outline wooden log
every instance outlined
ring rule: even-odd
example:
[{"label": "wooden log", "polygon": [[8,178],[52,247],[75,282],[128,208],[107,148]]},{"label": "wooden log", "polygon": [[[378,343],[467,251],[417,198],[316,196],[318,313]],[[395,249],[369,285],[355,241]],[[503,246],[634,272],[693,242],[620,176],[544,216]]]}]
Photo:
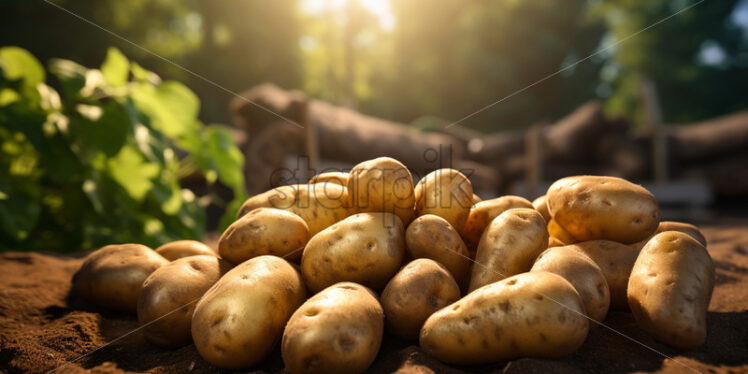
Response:
[{"label": "wooden log", "polygon": [[684,126],[674,126],[670,134],[671,156],[679,161],[694,161],[717,157],[739,151],[747,152],[748,148],[748,110]]}]

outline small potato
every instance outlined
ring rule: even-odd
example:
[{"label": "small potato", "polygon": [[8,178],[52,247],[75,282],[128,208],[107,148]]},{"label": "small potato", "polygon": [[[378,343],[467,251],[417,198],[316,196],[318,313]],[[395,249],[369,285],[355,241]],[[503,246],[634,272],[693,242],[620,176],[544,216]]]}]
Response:
[{"label": "small potato", "polygon": [[354,212],[386,212],[393,213],[399,217],[403,224],[407,224],[412,220],[414,213],[415,198],[413,178],[410,172],[403,164],[396,160],[388,157],[382,157],[362,162],[356,165],[349,174],[347,185],[353,204]]},{"label": "small potato", "polygon": [[241,217],[227,228],[219,239],[219,252],[222,258],[235,264],[243,262],[251,258],[263,255],[273,255],[285,258],[290,261],[296,261],[300,259],[302,250],[309,238],[309,230],[305,221],[299,216],[288,211],[271,208],[257,208]]},{"label": "small potato", "polygon": [[383,333],[383,311],[374,293],[359,284],[348,282],[341,282],[326,288],[306,301],[290,318],[283,334],[281,352],[287,373],[360,373],[367,369],[374,360],[379,350]]},{"label": "small potato", "polygon": [[245,368],[258,364],[270,353],[280,339],[285,325],[291,315],[304,301],[306,291],[301,277],[291,264],[279,257],[266,255],[253,258],[232,269],[221,278],[205,293],[196,306],[192,319],[191,330],[195,346],[202,357],[213,365],[227,369],[236,369]]},{"label": "small potato", "polygon": [[620,178],[599,176],[575,176],[561,179],[552,184],[547,193],[547,202],[550,213],[554,220],[574,237],[580,241],[601,240],[611,240],[627,244],[643,240],[656,231],[660,218],[657,202],[652,194],[642,187]]},{"label": "small potato", "polygon": [[549,222],[548,220],[547,228],[550,236],[554,238],[559,242],[563,243],[565,245],[573,244],[580,241],[575,239],[571,234],[562,227],[552,218]]},{"label": "small potato", "polygon": [[156,252],[168,260],[173,261],[184,257],[200,255],[208,255],[216,257],[216,252],[202,242],[191,240],[177,240],[162,245],[156,248]]},{"label": "small potato", "polygon": [[80,268],[73,277],[73,287],[81,296],[99,306],[126,313],[135,313],[139,297],[144,280],[154,271],[160,267],[170,262],[150,248],[139,244],[116,244],[102,247],[88,255]]},{"label": "small potato", "polygon": [[176,260],[157,269],[145,280],[138,300],[137,311],[138,321],[140,325],[151,323],[144,328],[146,338],[151,342],[159,346],[172,348],[190,344],[192,340],[191,333],[191,322],[193,313],[198,300],[221,276],[231,269],[231,264],[218,258],[214,255],[199,255],[186,257]]},{"label": "small potato", "polygon": [[443,307],[456,301],[460,298],[460,289],[452,276],[443,265],[429,259],[418,259],[411,262],[400,270],[390,281],[381,294],[381,300],[386,318],[386,327],[390,333],[405,339],[417,339],[424,321],[432,314]]},{"label": "small potato", "polygon": [[580,296],[571,284],[559,275],[546,272],[530,272],[517,275],[482,287],[450,305],[434,313],[426,320],[420,334],[420,345],[429,354],[443,362],[462,365],[493,363],[523,357],[556,358],[573,353],[586,339],[589,327]]},{"label": "small potato", "polygon": [[429,258],[445,266],[456,280],[460,282],[467,279],[471,263],[468,250],[457,231],[444,219],[435,215],[428,214],[416,218],[407,228],[405,236],[408,252],[412,258]]},{"label": "small potato", "polygon": [[580,295],[587,316],[596,321],[603,321],[608,311],[610,303],[610,292],[603,273],[597,264],[585,254],[577,250],[567,247],[555,247],[547,250],[540,254],[530,271],[546,271],[562,276],[571,283]]},{"label": "small potato", "polygon": [[313,176],[309,181],[308,184],[327,183],[331,183],[346,187],[347,185],[349,174],[344,172],[325,172]]},{"label": "small potato", "polygon": [[706,247],[707,243],[706,239],[702,232],[694,225],[686,223],[670,221],[662,221],[659,225],[656,231],[649,237],[637,243],[631,244],[632,247],[639,249],[643,248],[650,239],[661,232],[670,231],[675,231],[682,232],[689,235],[701,244],[701,245]]},{"label": "small potato", "polygon": [[342,281],[350,281],[362,284],[376,290],[381,290],[401,266],[405,251],[403,225],[399,218],[391,213],[360,213],[349,217],[329,227],[310,239],[303,251],[301,263],[302,273],[307,286],[312,292],[317,292],[329,286]]},{"label": "small potato", "polygon": [[593,260],[600,268],[605,277],[608,286],[610,291],[611,308],[622,309],[628,309],[628,305],[626,297],[630,273],[636,259],[639,254],[638,250],[626,245],[616,242],[603,240],[576,243],[568,247],[570,248],[581,251]]},{"label": "small potato", "polygon": [[519,208],[528,208],[533,209],[533,205],[527,200],[518,196],[507,195],[500,197],[483,201],[477,204],[470,209],[467,220],[460,233],[469,249],[474,250],[477,246],[484,231],[491,221],[502,213],[510,209]]},{"label": "small potato", "polygon": [[472,198],[473,205],[474,205],[482,201],[482,200],[477,194],[473,193]]},{"label": "small potato", "polygon": [[441,217],[448,221],[456,230],[461,230],[467,221],[473,201],[473,189],[469,180],[457,170],[445,168],[433,171],[420,180],[415,189],[416,207],[415,205],[416,216],[421,216],[427,214],[433,214]]},{"label": "small potato", "polygon": [[657,235],[645,245],[635,263],[630,278],[628,288],[628,303],[639,326],[660,341],[679,349],[693,349],[702,345],[706,338],[706,316],[715,281],[715,271],[713,262],[704,246],[687,234],[674,231],[667,231]]},{"label": "small potato", "polygon": [[538,255],[547,248],[549,238],[544,219],[538,212],[530,208],[519,208],[507,210],[492,221],[486,229],[481,238],[476,255],[476,263],[473,267],[469,287],[470,291],[514,275],[529,271]]},{"label": "small potato", "polygon": [[299,216],[308,224],[310,237],[327,227],[351,214],[351,205],[346,187],[331,183],[317,184],[305,184],[282,186],[249,198],[240,208],[238,216],[240,218],[255,209],[263,207],[286,210]]},{"label": "small potato", "polygon": [[552,218],[548,209],[547,202],[547,195],[542,195],[534,200],[532,203],[533,207],[542,215],[546,222],[550,222],[551,218]]},{"label": "small potato", "polygon": [[552,236],[550,236],[549,239],[548,248],[565,246],[567,244],[565,244],[558,239]]}]

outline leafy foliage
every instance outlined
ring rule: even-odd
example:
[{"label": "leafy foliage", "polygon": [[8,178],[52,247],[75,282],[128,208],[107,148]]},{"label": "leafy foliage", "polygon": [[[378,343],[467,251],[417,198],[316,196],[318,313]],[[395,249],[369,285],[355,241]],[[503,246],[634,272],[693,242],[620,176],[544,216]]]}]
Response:
[{"label": "leafy foliage", "polygon": [[100,69],[89,69],[68,60],[51,60],[48,71],[54,78],[59,91],[47,84],[45,70],[36,58],[25,50],[17,47],[0,48],[0,244],[3,248],[63,251],[79,250],[117,242],[137,242],[153,245],[176,239],[201,238],[205,230],[205,204],[211,199],[197,197],[179,184],[186,176],[203,175],[209,184],[219,182],[231,188],[235,198],[225,215],[234,216],[239,201],[246,198],[241,170],[243,158],[227,130],[217,126],[204,126],[198,120],[199,100],[190,89],[178,82],[161,82],[157,75],[130,61],[117,49],[110,48]]}]

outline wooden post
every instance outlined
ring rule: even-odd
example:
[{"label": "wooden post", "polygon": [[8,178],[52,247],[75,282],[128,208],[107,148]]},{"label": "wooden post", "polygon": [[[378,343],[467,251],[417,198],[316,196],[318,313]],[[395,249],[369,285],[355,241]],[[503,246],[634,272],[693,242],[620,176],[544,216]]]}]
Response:
[{"label": "wooden post", "polygon": [[644,77],[641,81],[641,91],[645,113],[645,122],[652,140],[652,162],[653,178],[656,183],[664,183],[668,181],[667,153],[667,129],[663,122],[661,109],[658,98],[655,83]]},{"label": "wooden post", "polygon": [[[316,174],[319,161],[319,148],[316,128],[313,122],[309,118],[309,105],[308,98],[305,97],[299,104],[299,124],[304,127],[305,135],[305,150],[309,160],[309,168],[312,174]],[[312,177],[312,175],[306,175],[307,180]]]},{"label": "wooden post", "polygon": [[543,162],[542,145],[542,126],[538,125],[534,125],[527,131],[525,140],[526,144],[525,162],[526,168],[525,181],[527,188],[528,199],[533,199],[538,196],[539,187],[542,177],[542,160]]}]

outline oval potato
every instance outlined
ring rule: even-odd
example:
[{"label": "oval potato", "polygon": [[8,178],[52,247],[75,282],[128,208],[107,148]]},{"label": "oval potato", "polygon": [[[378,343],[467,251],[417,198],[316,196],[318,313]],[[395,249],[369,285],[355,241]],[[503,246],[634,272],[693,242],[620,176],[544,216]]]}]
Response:
[{"label": "oval potato", "polygon": [[547,202],[550,213],[554,220],[574,237],[580,241],[601,240],[611,240],[627,244],[638,242],[646,238],[656,230],[660,219],[658,204],[653,195],[644,188],[620,178],[603,176],[576,176],[561,179],[552,184],[547,193]]},{"label": "oval potato", "polygon": [[288,373],[360,373],[370,366],[379,351],[383,333],[384,318],[382,308],[373,292],[361,285],[349,282],[341,282],[326,288],[306,301],[291,317],[284,331],[281,352]]},{"label": "oval potato", "polygon": [[198,299],[224,274],[231,269],[231,265],[213,255],[199,255],[180,258],[157,269],[145,280],[138,300],[137,311],[138,323],[142,325],[149,323],[144,329],[145,336],[150,342],[163,347],[179,347],[191,343],[191,319]]},{"label": "oval potato", "polygon": [[472,271],[469,288],[471,291],[483,286],[517,274],[529,271],[538,255],[547,248],[549,238],[544,219],[538,212],[530,208],[509,209],[497,217],[490,223],[481,237]]},{"label": "oval potato", "polygon": [[99,306],[118,311],[130,313],[136,313],[138,300],[144,281],[153,271],[170,262],[150,248],[139,244],[116,244],[105,246],[89,254],[73,278],[73,288],[86,299]]},{"label": "oval potato", "polygon": [[543,195],[533,200],[532,204],[534,208],[540,213],[548,223],[552,218],[548,209],[547,202],[547,195]]},{"label": "oval potato", "polygon": [[305,300],[305,287],[300,276],[290,263],[278,257],[266,255],[253,258],[237,266],[228,272],[205,293],[196,306],[192,319],[191,330],[195,346],[202,357],[212,364],[225,369],[235,369],[246,368],[259,363],[272,351],[282,334],[285,325],[291,315]]},{"label": "oval potato", "polygon": [[532,203],[522,197],[510,195],[482,201],[471,208],[466,222],[460,232],[468,248],[474,250],[477,246],[484,231],[491,221],[502,213],[510,209],[519,208],[528,208],[533,209]]},{"label": "oval potato", "polygon": [[492,363],[523,357],[558,358],[573,353],[586,339],[589,327],[580,296],[571,284],[559,275],[546,272],[530,272],[521,274],[487,285],[472,292],[453,304],[434,313],[426,320],[420,334],[420,345],[429,354],[443,362],[464,365]]},{"label": "oval potato", "polygon": [[406,339],[417,339],[423,323],[431,314],[445,306],[454,302],[460,298],[460,288],[450,273],[444,266],[430,259],[416,259],[405,266],[390,280],[381,295],[381,302],[384,310],[387,330],[394,335]]},{"label": "oval potato", "polygon": [[414,213],[415,199],[413,178],[410,172],[403,164],[396,160],[388,157],[382,157],[358,163],[349,173],[347,185],[353,203],[353,207],[356,212],[386,212],[393,213],[399,217],[403,224],[407,224],[412,220]]},{"label": "oval potato", "polygon": [[548,221],[547,228],[550,236],[555,239],[559,242],[565,245],[573,244],[579,241],[571,235],[571,234],[562,227],[554,219],[550,219],[552,220]]},{"label": "oval potato", "polygon": [[309,181],[308,184],[325,183],[331,183],[346,187],[347,185],[349,174],[345,172],[325,172],[313,176]]},{"label": "oval potato", "polygon": [[611,307],[618,309],[628,309],[628,304],[626,296],[630,273],[639,254],[639,250],[620,243],[606,240],[599,240],[576,243],[568,247],[570,248],[581,251],[593,260],[599,267],[604,275],[610,291]]},{"label": "oval potato", "polygon": [[715,271],[713,262],[706,249],[701,244],[686,233],[671,231],[667,231],[657,235],[648,242],[642,250],[633,267],[628,286],[628,303],[639,326],[660,341],[679,349],[692,349],[702,345],[706,338],[706,316],[715,281]]},{"label": "oval potato", "polygon": [[418,182],[415,188],[415,197],[416,201],[415,210],[416,216],[421,216],[427,214],[433,214],[441,217],[448,221],[456,230],[461,230],[467,221],[470,210],[473,205],[473,189],[469,179],[457,170],[445,168],[436,170],[428,174]]},{"label": "oval potato", "polygon": [[261,255],[272,255],[285,258],[290,261],[297,261],[301,256],[302,250],[309,238],[309,231],[308,226],[302,218],[288,211],[271,208],[257,208],[243,216],[229,226],[220,237],[218,246],[221,257],[232,263],[237,264]]},{"label": "oval potato", "polygon": [[316,292],[342,281],[356,282],[376,290],[381,290],[401,266],[405,251],[403,224],[393,213],[379,213],[360,213],[349,217],[327,228],[310,239],[303,251],[301,263],[302,274],[309,289]]},{"label": "oval potato", "polygon": [[201,242],[193,240],[176,240],[159,246],[155,251],[169,261],[174,261],[181,258],[190,256],[203,255],[217,256],[216,252],[205,244]]},{"label": "oval potato", "polygon": [[686,223],[670,221],[662,221],[658,226],[657,230],[649,237],[637,243],[631,244],[632,247],[639,249],[643,248],[650,239],[661,232],[670,231],[675,231],[682,232],[689,235],[705,247],[708,245],[705,237],[701,231],[694,225]]},{"label": "oval potato", "polygon": [[461,282],[467,279],[471,262],[468,250],[457,231],[444,219],[435,215],[428,214],[416,218],[408,227],[405,233],[406,245],[408,252],[412,258],[429,258],[445,266],[456,280]]}]

